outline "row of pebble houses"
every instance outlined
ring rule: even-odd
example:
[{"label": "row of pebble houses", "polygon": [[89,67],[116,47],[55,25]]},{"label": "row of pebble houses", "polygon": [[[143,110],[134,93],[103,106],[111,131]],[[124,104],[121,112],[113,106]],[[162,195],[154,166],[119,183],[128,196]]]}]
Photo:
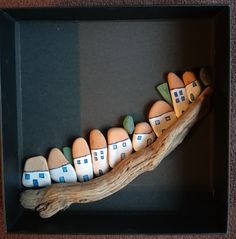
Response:
[{"label": "row of pebble houses", "polygon": [[[154,142],[157,137],[160,137],[164,130],[171,126],[182,113],[187,110],[189,103],[194,101],[198,97],[201,92],[201,86],[195,76],[192,72],[185,72],[183,75],[183,81],[174,73],[168,73],[168,86],[159,86],[167,90],[161,90],[160,93],[166,101],[160,99],[154,103],[151,108],[148,116],[150,125],[146,122],[141,122],[136,124],[133,131],[126,127],[122,128],[118,127],[110,128],[107,134],[107,140],[99,130],[95,129],[90,132],[89,145],[83,137],[77,138],[73,143],[72,148],[66,147],[62,151],[54,147],[50,152],[47,160],[42,156],[38,156],[27,159],[24,168],[22,182],[25,187],[43,187],[51,184],[51,181],[60,183],[77,182],[75,181],[85,182],[102,175],[106,173],[113,168],[122,160],[123,160],[134,151],[138,151],[148,146]],[[129,134],[133,133],[132,138],[132,143]]]}]

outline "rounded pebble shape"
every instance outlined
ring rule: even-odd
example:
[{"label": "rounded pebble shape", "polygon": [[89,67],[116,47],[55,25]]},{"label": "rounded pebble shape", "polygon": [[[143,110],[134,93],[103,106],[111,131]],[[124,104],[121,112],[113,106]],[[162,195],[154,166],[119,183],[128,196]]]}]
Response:
[{"label": "rounded pebble shape", "polygon": [[103,134],[98,130],[97,129],[93,129],[90,133],[90,138],[89,136],[90,142],[90,148],[91,150],[96,149],[103,148],[107,147],[107,143],[105,138]]},{"label": "rounded pebble shape", "polygon": [[211,75],[209,73],[206,68],[205,69],[204,67],[200,69],[200,79],[204,86],[208,86],[211,84],[212,78],[211,80]]},{"label": "rounded pebble shape", "polygon": [[175,73],[171,72],[169,72],[167,77],[170,90],[178,88],[184,87],[184,83],[183,82]]},{"label": "rounded pebble shape", "polygon": [[185,71],[187,72],[184,72],[183,76],[182,76],[184,84],[186,85],[184,86],[188,85],[197,80],[197,79],[194,73],[190,71]]},{"label": "rounded pebble shape", "polygon": [[129,137],[127,133],[123,128],[119,127],[112,127],[114,128],[110,128],[107,133],[108,143],[109,144],[117,143],[118,142],[129,139]]},{"label": "rounded pebble shape", "polygon": [[50,152],[48,158],[48,165],[49,169],[57,168],[63,165],[68,164],[68,162],[62,152],[57,148],[52,148]]},{"label": "rounded pebble shape", "polygon": [[149,119],[155,117],[159,116],[165,113],[173,111],[173,108],[166,102],[162,100],[159,100],[155,102],[152,106],[149,112]]},{"label": "rounded pebble shape", "polygon": [[146,122],[141,122],[137,124],[136,124],[133,136],[132,143],[133,147],[135,151],[138,151],[148,146],[154,142],[156,138],[156,136],[150,125]]},{"label": "rounded pebble shape", "polygon": [[124,129],[129,133],[127,134],[132,134],[135,128],[134,123],[133,117],[129,115],[125,116],[125,117],[123,121],[123,125]]},{"label": "rounded pebble shape", "polygon": [[88,145],[85,139],[81,137],[77,138],[73,143],[72,148],[72,154],[73,158],[77,158],[90,154],[90,150]]},{"label": "rounded pebble shape", "polygon": [[24,171],[42,171],[40,170],[44,171],[48,170],[48,166],[46,158],[45,158],[42,156],[36,156],[34,157],[28,158],[25,163],[24,167]]}]

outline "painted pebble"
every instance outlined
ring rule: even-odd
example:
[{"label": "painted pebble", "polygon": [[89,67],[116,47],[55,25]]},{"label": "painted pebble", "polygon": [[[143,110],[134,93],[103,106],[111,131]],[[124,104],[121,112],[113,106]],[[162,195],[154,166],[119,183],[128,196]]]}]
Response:
[{"label": "painted pebble", "polygon": [[123,125],[124,129],[129,133],[127,134],[132,134],[134,130],[135,126],[134,125],[134,121],[132,116],[128,115],[126,116],[125,117],[123,121]]},{"label": "painted pebble", "polygon": [[212,81],[211,76],[206,68],[201,68],[200,71],[200,79],[204,86],[206,86],[206,87],[210,85]]},{"label": "painted pebble", "polygon": [[45,158],[41,156],[35,156],[37,157],[32,157],[26,160],[24,167],[24,170],[22,178],[22,184],[26,187],[35,187],[33,188],[43,187],[47,186],[51,184],[51,178],[50,176],[47,162]]},{"label": "painted pebble", "polygon": [[73,165],[73,164],[72,149],[69,147],[63,147],[63,149],[62,150],[65,157],[67,159],[69,163]]},{"label": "painted pebble", "polygon": [[176,120],[177,119],[174,111],[172,107],[166,102],[162,100],[158,100],[160,101],[156,101],[152,106],[149,112],[149,121],[154,131],[158,138],[162,133],[165,130],[173,124]]},{"label": "painted pebble", "polygon": [[183,79],[188,98],[190,102],[194,102],[199,95],[200,95],[201,91],[201,87],[199,82],[193,72],[187,71],[183,74]]},{"label": "painted pebble", "polygon": [[171,72],[171,73],[168,74],[168,82],[171,94],[173,105],[177,118],[181,116],[187,109],[189,105],[189,101],[187,95],[186,90],[182,81],[177,75]]},{"label": "painted pebble", "polygon": [[100,176],[104,174],[109,171],[109,165],[107,155],[107,143],[105,138],[101,132],[99,130],[95,129],[90,132],[90,146],[93,164],[93,169],[94,173],[96,176]]},{"label": "painted pebble", "polygon": [[163,83],[163,84],[156,86],[156,90],[159,91],[159,92],[166,102],[167,101],[170,105],[174,105],[172,103],[172,100],[170,94],[169,88],[167,83]]},{"label": "painted pebble", "polygon": [[122,160],[132,153],[132,144],[130,139],[126,131],[122,128],[115,127],[109,129],[107,134],[108,140],[108,158],[110,167],[113,168]]},{"label": "painted pebble", "polygon": [[148,123],[144,122],[143,122],[136,124],[134,132],[132,141],[133,147],[135,151],[138,151],[148,146],[154,142],[156,138],[156,136],[151,127]]},{"label": "painted pebble", "polygon": [[48,158],[48,165],[51,177],[55,182],[65,183],[66,182],[76,182],[77,180],[77,176],[73,167],[68,161],[60,150],[56,148],[53,148],[50,152]]},{"label": "painted pebble", "polygon": [[75,169],[77,174],[77,176],[80,182],[84,182],[88,181],[93,178],[93,168],[91,156],[89,147],[85,139],[81,137],[79,138],[78,138],[73,142],[72,149],[72,154],[74,162]]}]

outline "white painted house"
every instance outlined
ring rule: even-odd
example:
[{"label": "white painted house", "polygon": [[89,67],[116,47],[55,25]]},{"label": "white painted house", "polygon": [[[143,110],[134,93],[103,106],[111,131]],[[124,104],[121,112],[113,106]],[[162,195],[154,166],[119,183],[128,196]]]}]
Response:
[{"label": "white painted house", "polygon": [[85,182],[91,180],[93,177],[93,168],[91,156],[89,153],[88,155],[87,155],[80,157],[74,159],[74,164],[77,175],[78,178],[80,182]]},{"label": "white painted house", "polygon": [[109,171],[110,167],[109,166],[107,154],[108,154],[107,149],[107,144],[106,140],[104,136],[99,130],[95,129],[93,129],[90,133],[90,138],[89,136],[90,142],[90,146],[92,159],[93,165],[94,174],[97,176],[101,176]]},{"label": "white painted house", "polygon": [[76,182],[77,180],[77,176],[73,167],[70,163],[68,163],[56,168],[50,169],[50,173],[52,180],[54,180],[56,182],[63,183]]},{"label": "white painted house", "polygon": [[173,109],[168,103],[162,100],[158,100],[160,101],[156,101],[152,106],[149,112],[149,121],[152,127],[152,128],[157,136],[158,137],[168,128],[175,122],[177,118]]},{"label": "white painted house", "polygon": [[72,165],[69,163],[68,162],[63,153],[57,148],[53,148],[50,152],[48,158],[48,164],[49,170],[52,180],[56,181],[54,182],[64,183],[71,182],[75,182],[77,181],[77,177],[74,169]]},{"label": "white painted house", "polygon": [[24,170],[22,178],[22,183],[25,187],[34,188],[43,187],[47,186],[51,184],[51,179],[50,174],[48,168],[47,162],[45,158],[41,156],[38,156],[34,157],[27,159],[25,163]]},{"label": "white painted house", "polygon": [[80,137],[75,140],[72,146],[72,153],[74,164],[75,170],[78,178],[80,182],[84,182],[88,181],[93,178],[93,167],[92,160],[90,152],[90,150],[87,143],[84,138]]},{"label": "white painted house", "polygon": [[127,156],[131,154],[133,150],[131,141],[126,131],[122,128],[110,128],[108,131],[108,159],[110,167],[113,168],[122,160],[124,160]]},{"label": "white painted house", "polygon": [[109,165],[107,157],[107,146],[106,148],[96,149],[91,150],[91,152],[93,163],[94,174],[97,176],[101,176],[107,172],[109,171]]},{"label": "white painted house", "polygon": [[135,151],[138,151],[150,145],[155,141],[156,137],[156,136],[154,132],[148,123],[144,122],[141,122],[141,123],[136,124],[132,140],[133,147]]}]

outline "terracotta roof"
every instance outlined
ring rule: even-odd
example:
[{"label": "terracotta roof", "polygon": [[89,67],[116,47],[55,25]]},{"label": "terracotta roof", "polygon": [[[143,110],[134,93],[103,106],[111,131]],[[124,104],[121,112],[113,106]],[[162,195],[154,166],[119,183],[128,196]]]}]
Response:
[{"label": "terracotta roof", "polygon": [[112,144],[116,143],[120,141],[123,141],[129,138],[129,137],[125,129],[116,127],[112,128],[111,127],[108,131],[107,136],[108,140],[108,144]]},{"label": "terracotta roof", "polygon": [[136,134],[149,134],[153,132],[153,131],[150,125],[146,122],[141,122],[137,124],[136,124],[134,132]]},{"label": "terracotta roof", "polygon": [[73,142],[72,149],[72,154],[73,158],[83,157],[84,156],[90,154],[90,150],[88,145],[85,139],[81,137],[79,138],[78,138]]},{"label": "terracotta roof", "polygon": [[166,102],[162,100],[158,100],[160,101],[156,101],[152,106],[149,112],[149,119],[152,118],[157,117],[163,114],[168,112],[173,111],[173,108]]},{"label": "terracotta roof", "polygon": [[189,71],[185,71],[187,72],[184,72],[183,77],[183,79],[185,86],[188,85],[197,80],[197,79],[193,72]]},{"label": "terracotta roof", "polygon": [[53,148],[50,152],[48,158],[48,165],[49,169],[57,168],[68,163],[68,162],[62,152],[57,148]]},{"label": "terracotta roof", "polygon": [[184,87],[183,81],[174,73],[170,72],[169,74],[168,72],[168,82],[170,90],[178,88],[180,88]]},{"label": "terracotta roof", "polygon": [[24,167],[24,171],[43,171],[48,170],[48,166],[46,158],[45,158],[42,156],[34,156],[36,157],[32,157],[28,159],[27,160]]},{"label": "terracotta roof", "polygon": [[107,143],[105,138],[103,134],[98,130],[97,129],[93,129],[90,133],[90,149],[96,149],[103,148],[107,147]]}]

